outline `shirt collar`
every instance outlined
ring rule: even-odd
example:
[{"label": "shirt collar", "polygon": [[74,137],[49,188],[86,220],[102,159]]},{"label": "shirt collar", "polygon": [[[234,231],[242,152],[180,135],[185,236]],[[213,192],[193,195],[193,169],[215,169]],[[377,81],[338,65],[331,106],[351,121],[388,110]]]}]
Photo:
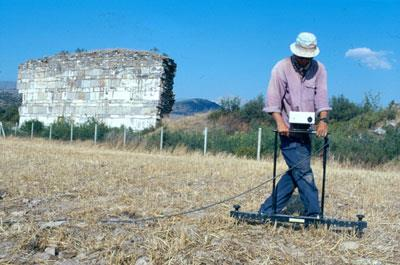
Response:
[{"label": "shirt collar", "polygon": [[291,61],[291,62],[296,72],[297,72],[303,77],[305,76],[308,70],[309,70],[312,63],[312,59],[306,66],[303,66],[299,65],[295,59],[295,56],[293,55],[290,57]]}]

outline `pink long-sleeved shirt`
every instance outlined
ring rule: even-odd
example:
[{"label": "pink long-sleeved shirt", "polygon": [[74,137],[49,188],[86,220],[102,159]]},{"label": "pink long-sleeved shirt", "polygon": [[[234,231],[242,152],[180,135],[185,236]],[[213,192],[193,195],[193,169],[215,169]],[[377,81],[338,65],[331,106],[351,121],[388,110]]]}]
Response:
[{"label": "pink long-sleeved shirt", "polygon": [[270,81],[268,87],[264,111],[270,113],[277,112],[281,113],[285,123],[289,126],[288,117],[289,111],[316,112],[317,115],[322,111],[331,110],[328,100],[327,83],[327,74],[324,65],[318,61],[318,69],[314,76],[309,79],[305,78],[302,78],[300,74],[296,72],[289,57],[278,62],[273,68]]}]

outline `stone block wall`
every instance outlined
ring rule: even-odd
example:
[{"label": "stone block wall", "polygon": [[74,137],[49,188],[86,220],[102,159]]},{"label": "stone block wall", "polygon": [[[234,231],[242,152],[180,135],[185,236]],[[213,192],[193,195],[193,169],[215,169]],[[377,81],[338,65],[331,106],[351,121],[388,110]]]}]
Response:
[{"label": "stone block wall", "polygon": [[77,53],[63,53],[37,60],[31,60],[19,65],[17,88],[22,95],[22,104],[19,110],[20,116],[20,124],[29,120],[36,119],[47,125],[62,117],[70,119],[75,123],[82,123],[93,117],[97,120],[105,122],[109,127],[118,127],[122,125],[137,130],[145,129],[155,125],[169,109],[174,102],[172,89],[176,66],[172,59],[151,52],[116,49]]}]

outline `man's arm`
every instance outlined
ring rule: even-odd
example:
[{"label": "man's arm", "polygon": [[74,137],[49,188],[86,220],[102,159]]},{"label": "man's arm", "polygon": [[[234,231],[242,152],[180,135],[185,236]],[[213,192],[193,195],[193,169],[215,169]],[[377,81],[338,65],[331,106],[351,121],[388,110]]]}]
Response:
[{"label": "man's arm", "polygon": [[271,75],[267,90],[267,94],[265,103],[265,107],[262,109],[266,112],[270,114],[275,113],[280,113],[282,108],[282,91],[285,86],[285,84],[281,78],[279,72],[279,66],[275,65],[271,72]]},{"label": "man's arm", "polygon": [[271,76],[267,90],[267,94],[264,111],[272,115],[272,117],[275,121],[278,133],[289,136],[289,130],[283,119],[281,112],[282,110],[282,99],[283,95],[282,92],[286,86],[285,81],[281,78],[279,70],[279,64],[275,65],[271,72]]},{"label": "man's arm", "polygon": [[316,84],[317,90],[315,101],[316,105],[315,104],[317,114],[319,114],[320,121],[319,122],[316,128],[316,132],[318,137],[324,137],[327,135],[328,131],[328,125],[325,121],[320,119],[328,118],[328,111],[331,110],[330,106],[329,106],[327,86],[327,73],[325,68],[321,63],[320,66],[320,71],[318,76],[316,80]]},{"label": "man's arm", "polygon": [[328,118],[328,111],[321,111],[319,115],[319,118],[320,120],[318,124],[316,129],[316,133],[318,137],[324,137],[327,135],[328,131],[328,123],[323,120]]}]

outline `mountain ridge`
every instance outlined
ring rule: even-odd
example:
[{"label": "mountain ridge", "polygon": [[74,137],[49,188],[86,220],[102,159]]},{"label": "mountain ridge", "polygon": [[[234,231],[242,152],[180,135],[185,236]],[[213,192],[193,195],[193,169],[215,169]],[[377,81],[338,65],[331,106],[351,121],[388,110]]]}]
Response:
[{"label": "mountain ridge", "polygon": [[209,100],[200,98],[190,98],[192,99],[187,99],[176,101],[170,114],[172,117],[189,116],[194,115],[199,113],[203,113],[219,109],[222,107],[218,104]]}]

